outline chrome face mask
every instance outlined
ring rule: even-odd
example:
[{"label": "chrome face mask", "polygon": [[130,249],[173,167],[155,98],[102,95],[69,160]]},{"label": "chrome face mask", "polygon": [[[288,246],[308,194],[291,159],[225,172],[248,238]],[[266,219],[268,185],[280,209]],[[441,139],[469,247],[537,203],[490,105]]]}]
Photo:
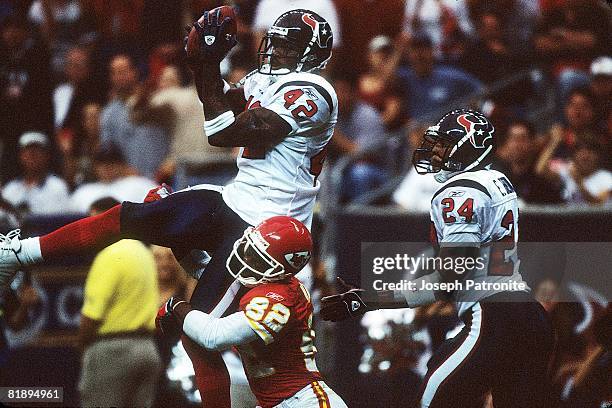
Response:
[{"label": "chrome face mask", "polygon": [[251,234],[254,234],[253,228],[248,228],[242,238],[235,242],[231,253],[226,262],[226,267],[229,273],[244,286],[252,287],[262,283],[279,280],[284,278],[286,274],[283,265],[267,254],[265,251],[258,247]]},{"label": "chrome face mask", "polygon": [[280,27],[273,26],[262,40],[257,54],[258,58],[259,73],[270,75],[284,75],[293,72],[299,72],[302,65],[300,60],[301,56],[297,45],[283,35],[289,29]]},{"label": "chrome face mask", "polygon": [[[438,173],[442,171],[455,172],[462,170],[462,164],[451,159],[450,156],[454,153],[455,147],[453,141],[438,131],[438,126],[432,126],[425,132],[421,146],[414,151],[412,161],[414,167],[418,174],[434,173]],[[443,164],[436,166],[432,164],[431,160],[434,154],[433,148],[440,142],[444,142]]]}]

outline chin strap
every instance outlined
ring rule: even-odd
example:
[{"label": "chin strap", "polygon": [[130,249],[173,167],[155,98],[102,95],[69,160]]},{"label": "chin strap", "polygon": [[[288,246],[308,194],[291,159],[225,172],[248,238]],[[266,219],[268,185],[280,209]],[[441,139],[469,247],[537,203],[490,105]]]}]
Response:
[{"label": "chin strap", "polygon": [[434,179],[438,182],[440,183],[444,183],[454,176],[462,172],[454,172],[446,170],[440,170],[439,172],[434,175]]}]

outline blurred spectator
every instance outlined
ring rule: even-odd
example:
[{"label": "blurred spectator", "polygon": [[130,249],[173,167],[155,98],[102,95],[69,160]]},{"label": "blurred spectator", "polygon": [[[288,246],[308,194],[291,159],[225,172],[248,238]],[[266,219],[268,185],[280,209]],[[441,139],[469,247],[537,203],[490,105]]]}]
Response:
[{"label": "blurred spectator", "polygon": [[602,121],[602,126],[607,126],[609,134],[612,130],[612,129],[605,121],[612,110],[612,57],[608,56],[602,56],[593,61],[590,69],[591,77],[590,88],[595,98],[596,110],[596,116],[598,120]]},{"label": "blurred spectator", "polygon": [[49,139],[43,133],[35,132],[26,132],[19,138],[19,161],[23,176],[7,183],[2,190],[2,197],[21,212],[27,214],[43,215],[60,213],[66,210],[69,199],[68,186],[64,180],[50,173],[50,160]]},{"label": "blurred spectator", "polygon": [[499,146],[497,154],[506,169],[504,173],[510,180],[519,198],[526,203],[541,204],[553,204],[561,202],[560,189],[559,183],[554,182],[536,174],[536,163],[539,148],[534,130],[531,124],[525,121],[515,120],[508,127],[503,145]]},{"label": "blurred spectator", "polygon": [[596,100],[592,92],[587,88],[576,88],[570,94],[564,108],[565,123],[560,140],[555,140],[557,143],[556,148],[553,152],[555,158],[564,159],[566,160],[572,156],[577,145],[583,142],[591,142],[601,143],[605,148],[609,145],[606,134],[598,125],[595,113]]},{"label": "blurred spectator", "polygon": [[397,58],[397,53],[393,52],[393,45],[388,37],[382,36],[377,36],[370,41],[366,55],[367,61],[367,71],[360,76],[358,81],[359,95],[364,101],[377,108],[382,115],[382,119],[387,129],[397,128],[405,120],[401,116],[402,111],[401,98],[393,67],[396,65],[389,63],[389,59]]},{"label": "blurred spectator", "polygon": [[3,23],[0,30],[0,123],[4,124],[0,129],[0,140],[2,144],[2,156],[0,161],[2,181],[16,176],[17,162],[17,140],[24,131],[34,129],[50,133],[53,128],[53,112],[51,98],[51,86],[52,82],[49,67],[49,55],[47,49],[41,44],[35,41],[31,31],[31,27],[25,18],[18,16],[9,16]]},{"label": "blurred spectator", "polygon": [[71,186],[78,186],[86,182],[93,182],[96,178],[93,167],[93,161],[95,152],[99,150],[100,138],[100,124],[101,108],[99,104],[95,103],[88,103],[82,107],[80,115],[81,121],[79,124],[81,131],[80,143],[78,143],[71,155],[64,157],[64,176]]},{"label": "blurred spectator", "polygon": [[5,336],[5,329],[16,331],[22,330],[28,323],[30,319],[29,315],[32,311],[40,302],[40,297],[37,291],[34,287],[29,276],[22,273],[23,279],[16,278],[11,286],[7,288],[0,289],[0,383],[7,384],[9,380],[9,377],[4,377],[5,373],[4,367],[10,358],[10,352],[9,343]]},{"label": "blurred spectator", "polygon": [[[98,253],[87,276],[84,289],[84,299],[79,330],[79,343],[83,352],[81,376],[79,386],[81,406],[152,406],[156,387],[161,367],[161,360],[154,339],[154,322],[159,299],[155,262],[150,250],[141,242],[134,240],[121,240]],[[119,202],[106,198],[92,204],[91,215],[95,215],[111,208]]]},{"label": "blurred spectator", "polygon": [[[525,53],[514,48],[516,45],[509,42],[505,35],[505,28],[504,19],[499,15],[489,11],[484,11],[478,15],[478,20],[476,20],[477,38],[468,43],[460,60],[461,67],[488,86],[518,73],[526,67]],[[529,95],[530,83],[525,80],[519,83],[514,83],[494,96],[494,100],[505,106],[514,106],[522,104]]]},{"label": "blurred spectator", "polygon": [[168,155],[163,162],[157,173],[157,179],[161,181],[169,180],[175,173],[177,162],[190,159],[198,161],[204,161],[221,157],[231,161],[231,149],[214,147],[209,145],[203,131],[204,116],[201,102],[199,101],[196,89],[192,84],[185,87],[181,86],[181,74],[177,66],[169,65],[163,70],[159,79],[158,90],[151,96],[151,106],[156,107],[170,107],[176,116],[171,133],[172,144]]},{"label": "blurred spectator", "polygon": [[338,100],[339,114],[333,137],[330,142],[332,160],[344,156],[353,158],[352,162],[345,171],[343,178],[342,196],[344,200],[350,201],[379,186],[386,180],[387,174],[386,170],[387,150],[385,127],[380,114],[374,107],[355,97],[355,84],[347,80],[338,78],[334,82]]},{"label": "blurred spectator", "polygon": [[545,279],[538,284],[534,292],[536,299],[544,305],[550,316],[557,336],[557,354],[552,369],[554,387],[552,397],[556,407],[564,408],[605,406],[605,401],[609,401],[610,365],[609,351],[610,341],[610,306],[605,296],[593,288],[571,281],[565,282],[563,291],[559,287],[559,283],[551,279]]},{"label": "blurred spectator", "polygon": [[552,131],[551,141],[540,157],[537,169],[539,174],[553,180],[559,181],[562,185],[562,197],[565,203],[580,204],[609,204],[612,190],[612,172],[601,167],[601,158],[602,146],[595,143],[581,142],[575,149],[570,163],[550,163],[551,154],[561,142],[562,132],[557,128]]},{"label": "blurred spectator", "polygon": [[420,119],[427,115],[438,115],[440,111],[446,111],[450,109],[448,105],[459,98],[467,96],[482,90],[483,86],[477,79],[461,70],[448,66],[435,63],[433,44],[428,35],[423,33],[416,33],[412,36],[408,50],[410,67],[400,67],[397,75],[404,94],[406,108],[411,119]]},{"label": "blurred spectator", "polygon": [[[188,70],[184,65],[184,50],[176,43],[172,43],[166,42],[154,48],[148,57],[147,78],[143,86],[158,89],[160,78],[167,66],[174,66],[179,70],[181,65],[183,69],[180,76],[186,75]],[[181,86],[185,83],[181,77]]]},{"label": "blurred spectator", "polygon": [[[524,0],[511,0],[513,7],[510,13],[496,14],[503,16],[506,28],[505,32],[508,37],[509,42],[521,52],[532,52],[531,41],[536,24],[541,14],[541,5],[542,1]],[[486,3],[492,3],[485,0]],[[495,2],[496,5],[501,2]]]},{"label": "blurred spectator", "polygon": [[112,145],[101,149],[95,153],[93,167],[98,181],[81,185],[72,195],[70,209],[75,212],[85,213],[92,204],[92,203],[101,198],[109,196],[119,201],[142,202],[148,191],[158,184],[149,179],[138,175],[137,172],[126,163],[119,149]]},{"label": "blurred spectator", "polygon": [[[342,46],[337,47],[332,58],[333,66],[336,71],[354,77],[362,73],[368,66],[368,57],[362,50],[367,50],[371,40],[379,35],[389,38],[395,38],[401,33],[404,13],[404,0],[334,0],[341,26]],[[373,14],[372,10],[377,10]],[[333,36],[336,37],[336,31]]]},{"label": "blurred spectator", "polygon": [[56,140],[59,150],[62,156],[62,162],[65,176],[72,184],[73,180],[69,167],[81,150],[85,148],[82,144],[87,143],[84,127],[84,107],[89,104],[102,102],[101,89],[92,77],[91,58],[88,50],[81,47],[73,47],[66,53],[66,64],[64,68],[65,81],[58,85],[54,90],[53,97],[55,116]]},{"label": "blurred spectator", "polygon": [[610,9],[597,0],[565,0],[556,3],[556,6],[546,11],[540,20],[533,39],[536,52],[542,61],[546,63],[552,76],[556,79],[559,91],[560,102],[564,103],[570,91],[577,86],[585,86],[588,82],[588,69],[594,57],[608,51],[612,40],[611,35],[612,31],[610,15]]},{"label": "blurred spectator", "polygon": [[[411,211],[427,213],[430,209],[430,203],[434,193],[441,187],[441,184],[435,181],[433,173],[422,174],[418,174],[412,165],[408,172],[392,196],[393,202],[406,210]],[[424,126],[414,126],[409,133],[410,150],[409,155],[421,145],[423,135],[426,129]]]},{"label": "blurred spectator", "polygon": [[94,94],[95,90],[94,84],[87,82],[91,77],[90,58],[86,49],[78,47],[73,47],[67,52],[64,70],[65,82],[60,83],[55,89],[53,93],[55,128],[73,128],[80,123],[80,112],[79,111],[83,104],[95,99],[100,96]]},{"label": "blurred spectator", "polygon": [[93,38],[93,34],[94,27],[91,20],[82,6],[80,1],[76,0],[35,0],[31,5],[28,15],[29,19],[39,30],[51,48],[52,54],[51,64],[54,71],[58,73],[62,72],[67,51],[74,45],[81,41]]},{"label": "blurred spectator", "polygon": [[405,1],[404,29],[411,37],[417,35],[425,34],[431,41],[433,53],[437,58],[441,58],[445,49],[452,40],[452,36],[468,37],[472,35],[473,27],[469,17],[468,8],[465,0],[416,0],[416,1]]},{"label": "blurred spectator", "polygon": [[[482,15],[491,13],[499,16],[503,16],[504,21],[508,24],[508,29],[504,34],[512,37],[517,36],[527,43],[523,44],[527,47],[537,18],[539,16],[542,2],[547,0],[534,1],[530,0],[498,0],[493,2],[486,0],[467,0],[466,3],[469,13],[470,20],[475,23],[480,20]],[[511,24],[518,22],[524,26],[520,27]],[[512,42],[513,46],[516,43]]]},{"label": "blurred spectator", "polygon": [[[176,0],[169,2],[165,0],[144,0],[140,24],[140,35],[141,43],[144,47],[146,51],[152,50],[160,44],[178,42],[183,39],[182,22],[185,0]],[[156,27],[152,31],[151,27]]]},{"label": "blurred spectator", "polygon": [[133,167],[142,175],[153,179],[162,162],[167,156],[171,142],[167,129],[171,127],[171,119],[167,110],[159,111],[151,108],[149,104],[149,97],[140,86],[138,78],[138,71],[134,65],[132,59],[126,55],[117,55],[110,61],[111,100],[103,109],[101,121],[101,146],[112,143],[120,148],[128,164]]},{"label": "blurred spectator", "polygon": [[[19,272],[11,284],[8,288],[0,289],[0,384],[8,384],[10,379],[8,374],[11,370],[4,369],[11,357],[9,341],[6,336],[6,329],[16,331],[20,330],[26,326],[29,320],[29,315],[32,310],[40,301],[39,293],[34,288],[31,281],[31,277],[29,273]],[[0,198],[0,241],[10,240],[11,235],[10,231],[14,230],[19,227],[18,215],[10,204]]]},{"label": "blurred spectator", "polygon": [[133,0],[129,1],[121,0],[86,0],[85,3],[89,12],[94,16],[96,32],[100,38],[103,51],[113,53],[119,50],[135,52],[140,48],[137,44],[139,34],[142,24],[142,16],[144,5],[144,0]]}]

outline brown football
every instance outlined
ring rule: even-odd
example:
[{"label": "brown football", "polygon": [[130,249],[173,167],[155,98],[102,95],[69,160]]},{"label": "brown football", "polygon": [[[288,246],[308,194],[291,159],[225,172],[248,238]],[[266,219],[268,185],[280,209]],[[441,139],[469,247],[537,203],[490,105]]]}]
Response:
[{"label": "brown football", "polygon": [[[188,59],[192,61],[196,61],[201,57],[200,52],[200,36],[195,27],[192,27],[188,35],[187,42],[185,48]],[[229,27],[228,34],[237,34],[237,29],[236,16],[233,8],[229,6],[221,6],[209,11],[209,13],[213,13],[220,9],[220,16],[219,20],[222,21],[229,16],[231,20]],[[204,16],[201,16],[197,22],[202,24]]]}]

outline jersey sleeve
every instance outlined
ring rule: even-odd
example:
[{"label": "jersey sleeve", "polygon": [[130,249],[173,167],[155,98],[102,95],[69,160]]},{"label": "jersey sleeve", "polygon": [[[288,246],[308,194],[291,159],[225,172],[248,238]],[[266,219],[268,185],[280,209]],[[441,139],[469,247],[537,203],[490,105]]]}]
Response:
[{"label": "jersey sleeve", "polygon": [[299,130],[305,131],[326,124],[330,117],[333,107],[334,99],[328,90],[320,85],[303,81],[291,81],[281,85],[269,99],[262,102],[261,106],[273,111],[283,118],[292,127],[292,134],[294,134]]},{"label": "jersey sleeve", "polygon": [[289,291],[285,290],[282,285],[275,285],[271,287],[268,285],[262,285],[252,289],[243,296],[240,302],[240,309],[244,312],[248,322],[251,327],[260,338],[268,345],[284,334],[290,324],[292,316],[293,303]]},{"label": "jersey sleeve", "polygon": [[233,85],[233,87],[238,89],[241,88],[243,89],[245,99],[245,101],[252,92],[255,85],[256,85],[252,79],[256,72],[255,70],[250,72]]},{"label": "jersey sleeve", "polygon": [[483,225],[486,209],[491,207],[491,198],[481,191],[470,187],[460,186],[453,186],[438,192],[432,201],[430,216],[440,246],[449,246],[455,243],[470,244],[479,244],[482,240],[484,230]]}]

